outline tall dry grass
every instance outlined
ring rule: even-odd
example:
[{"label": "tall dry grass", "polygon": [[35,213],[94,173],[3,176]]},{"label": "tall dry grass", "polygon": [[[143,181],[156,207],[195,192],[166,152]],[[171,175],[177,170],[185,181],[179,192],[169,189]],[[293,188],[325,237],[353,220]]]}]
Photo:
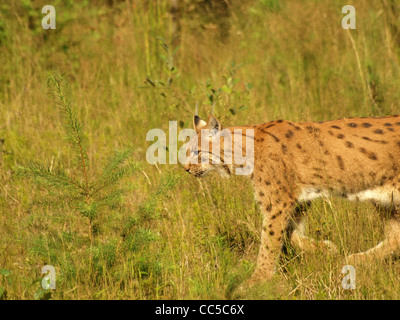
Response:
[{"label": "tall dry grass", "polygon": [[[189,176],[177,165],[148,165],[145,152],[150,143],[145,139],[148,130],[158,127],[168,132],[168,120],[178,120],[181,127],[190,127],[195,102],[201,101],[200,115],[206,116],[212,100],[218,100],[214,112],[226,126],[263,122],[278,118],[299,121],[399,113],[399,78],[400,38],[399,1],[356,1],[357,29],[348,32],[341,28],[341,8],[348,3],[344,1],[288,1],[271,0],[227,1],[228,11],[221,11],[187,0],[180,11],[180,36],[175,40],[168,1],[92,1],[88,2],[56,1],[57,30],[41,30],[41,1],[8,1],[0,5],[0,138],[5,140],[0,166],[0,281],[2,298],[13,299],[51,298],[58,299],[222,299],[235,297],[234,286],[252,273],[258,248],[261,216],[253,201],[251,186],[244,177],[235,177],[227,181],[213,175],[201,181]],[[340,247],[340,256],[330,256],[323,252],[304,254],[288,246],[277,274],[272,281],[249,290],[243,298],[268,299],[399,299],[399,262],[394,259],[357,267],[357,290],[343,290],[341,284],[344,255],[366,249],[381,241],[383,226],[373,208],[367,204],[357,205],[333,198],[330,202],[317,202],[310,209],[309,233],[314,237],[329,238]],[[74,213],[68,201],[59,209],[34,204],[50,191],[36,188],[32,182],[15,178],[14,171],[18,165],[35,161],[54,167],[71,168],[71,151],[63,140],[62,118],[44,88],[47,72],[58,71],[69,78],[73,100],[91,146],[88,156],[90,174],[95,175],[115,150],[130,144],[136,146],[133,159],[141,163],[141,170],[123,186],[130,190],[123,198],[122,205],[99,217],[99,229],[95,241],[90,244],[85,219]],[[40,290],[41,268],[48,263],[56,267],[58,288],[49,295]]]}]

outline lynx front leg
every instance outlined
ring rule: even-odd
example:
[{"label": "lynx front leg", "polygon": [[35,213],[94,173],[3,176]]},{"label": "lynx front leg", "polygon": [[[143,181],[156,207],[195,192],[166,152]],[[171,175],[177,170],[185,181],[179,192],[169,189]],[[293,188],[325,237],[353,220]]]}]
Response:
[{"label": "lynx front leg", "polygon": [[263,280],[270,279],[274,274],[278,260],[280,256],[283,244],[283,239],[293,207],[293,202],[287,201],[286,202],[279,199],[272,199],[272,201],[267,203],[262,203],[262,207],[264,215],[261,237],[261,241],[256,268],[252,276],[248,282],[249,285],[252,285]]}]

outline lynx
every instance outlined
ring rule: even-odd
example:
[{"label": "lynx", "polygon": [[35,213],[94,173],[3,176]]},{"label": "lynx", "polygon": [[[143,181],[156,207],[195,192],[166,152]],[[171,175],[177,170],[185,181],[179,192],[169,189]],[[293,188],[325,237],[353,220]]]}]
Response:
[{"label": "lynx", "polygon": [[[400,246],[400,115],[370,118],[351,118],[322,122],[310,122],[298,123],[281,120],[272,121],[258,125],[226,128],[231,134],[236,134],[235,129],[241,129],[242,150],[245,154],[245,138],[254,138],[254,159],[246,159],[254,165],[254,170],[249,176],[254,187],[255,199],[259,203],[263,217],[260,247],[255,270],[248,282],[250,286],[259,281],[271,278],[274,274],[283,244],[284,235],[288,235],[291,242],[305,251],[312,251],[319,246],[333,252],[337,252],[335,245],[328,240],[320,241],[307,237],[304,232],[304,213],[299,209],[318,197],[339,196],[358,201],[370,201],[386,209],[389,217],[385,229],[385,239],[375,247],[367,251],[350,255],[347,259],[350,264],[378,257],[385,257],[394,253]],[[200,178],[214,169],[224,176],[233,174],[236,167],[244,167],[233,160],[231,164],[224,163],[224,143],[220,143],[220,163],[211,162],[216,156],[211,145],[223,128],[219,120],[212,113],[205,122],[196,113],[193,120],[196,135],[189,146],[189,156],[184,170]],[[201,143],[203,137],[210,143],[205,150]],[[210,161],[203,160],[208,157]]]}]

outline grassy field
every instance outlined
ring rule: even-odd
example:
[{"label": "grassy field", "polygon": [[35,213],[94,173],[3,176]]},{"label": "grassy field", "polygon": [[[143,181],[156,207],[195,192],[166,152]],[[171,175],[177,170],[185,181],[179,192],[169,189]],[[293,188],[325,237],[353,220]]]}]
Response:
[{"label": "grassy field", "polygon": [[[167,1],[52,1],[58,13],[56,30],[44,30],[41,26],[43,0],[11,0],[0,3],[0,140],[0,206],[0,299],[320,299],[400,299],[400,260],[393,259],[356,267],[356,290],[344,290],[341,284],[346,255],[368,249],[382,240],[383,226],[372,206],[333,199],[329,202],[315,202],[310,209],[309,234],[317,238],[331,239],[338,247],[341,254],[333,256],[323,252],[305,254],[288,245],[275,278],[236,297],[234,287],[249,277],[254,267],[259,244],[261,217],[248,180],[239,176],[225,180],[214,174],[201,180],[187,174],[180,165],[149,165],[146,160],[146,150],[152,142],[146,141],[146,132],[159,127],[168,133],[168,121],[177,120],[180,128],[191,128],[195,102],[200,101],[200,115],[206,116],[213,101],[217,101],[214,114],[227,126],[260,123],[277,119],[296,121],[317,121],[356,116],[375,116],[400,113],[400,0],[355,1],[357,30],[345,30],[341,27],[342,9],[349,1],[227,0],[226,5],[190,0],[182,1],[179,15],[174,17]],[[46,81],[51,72],[61,73],[70,83],[72,105],[80,122],[87,146],[87,180],[101,179],[101,171],[115,151],[133,145],[133,153],[127,160],[129,175],[116,183],[115,188],[120,191],[110,205],[97,210],[89,226],[88,219],[71,194],[63,189],[47,185],[39,186],[38,181],[17,174],[19,167],[39,163],[51,173],[62,170],[84,184],[86,178],[75,158],[76,152],[65,138],[64,119],[54,98],[49,96]],[[45,264],[56,268],[56,290],[41,290],[41,270]]]}]

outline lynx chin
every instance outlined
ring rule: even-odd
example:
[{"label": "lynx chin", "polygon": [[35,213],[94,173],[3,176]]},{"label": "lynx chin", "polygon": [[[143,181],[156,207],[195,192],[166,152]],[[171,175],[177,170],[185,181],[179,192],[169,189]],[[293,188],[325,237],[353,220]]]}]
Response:
[{"label": "lynx chin", "polygon": [[[214,169],[225,177],[233,174],[233,169],[244,165],[235,163],[225,164],[223,159],[226,143],[220,142],[220,154],[210,152],[216,134],[224,129],[234,134],[234,129],[242,129],[242,153],[246,152],[247,129],[252,129],[254,142],[254,159],[246,159],[253,162],[254,168],[249,176],[254,187],[255,200],[259,203],[263,216],[261,240],[256,269],[248,282],[250,285],[262,280],[272,278],[282,249],[284,237],[288,237],[294,245],[305,251],[313,251],[318,247],[336,253],[337,247],[329,240],[317,241],[304,235],[305,205],[318,197],[338,196],[357,201],[371,201],[378,206],[384,208],[388,217],[385,230],[385,239],[375,247],[363,252],[350,255],[346,260],[351,264],[379,257],[382,258],[392,254],[400,247],[400,116],[392,116],[369,118],[351,118],[322,122],[312,122],[298,123],[282,120],[278,120],[256,125],[223,128],[219,120],[211,114],[206,122],[195,114],[194,125],[197,134],[189,146],[189,161],[185,166],[186,171],[196,176],[202,176]],[[206,137],[202,136],[203,129],[214,133]],[[201,145],[202,138],[209,143]],[[205,164],[204,157],[208,157],[209,161]],[[215,157],[219,157],[219,163],[215,162]],[[197,157],[197,161],[190,160]]]}]

